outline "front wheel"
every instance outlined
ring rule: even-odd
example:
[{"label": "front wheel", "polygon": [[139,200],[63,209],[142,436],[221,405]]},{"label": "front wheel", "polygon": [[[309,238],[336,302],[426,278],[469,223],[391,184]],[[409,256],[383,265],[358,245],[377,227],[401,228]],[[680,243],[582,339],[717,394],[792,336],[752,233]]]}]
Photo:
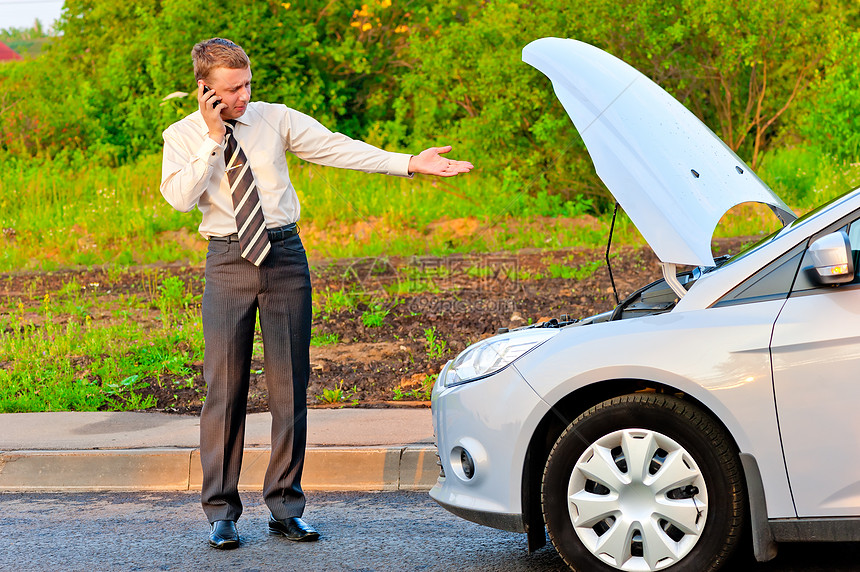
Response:
[{"label": "front wheel", "polygon": [[545,466],[542,489],[543,514],[551,541],[567,564],[574,570],[639,572],[661,570],[700,572],[715,571],[726,561],[740,538],[745,516],[745,496],[739,459],[725,431],[700,409],[677,398],[652,392],[622,396],[600,403],[575,419],[556,441]]}]

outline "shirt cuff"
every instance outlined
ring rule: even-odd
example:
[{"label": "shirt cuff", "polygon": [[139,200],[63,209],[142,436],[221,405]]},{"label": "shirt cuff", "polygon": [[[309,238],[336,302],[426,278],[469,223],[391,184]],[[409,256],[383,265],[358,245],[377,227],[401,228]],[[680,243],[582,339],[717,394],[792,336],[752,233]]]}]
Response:
[{"label": "shirt cuff", "polygon": [[206,135],[197,152],[197,156],[207,163],[212,163],[222,146]]},{"label": "shirt cuff", "polygon": [[388,175],[407,177],[411,178],[415,175],[408,171],[409,162],[412,156],[411,154],[395,153],[391,153],[388,170]]}]

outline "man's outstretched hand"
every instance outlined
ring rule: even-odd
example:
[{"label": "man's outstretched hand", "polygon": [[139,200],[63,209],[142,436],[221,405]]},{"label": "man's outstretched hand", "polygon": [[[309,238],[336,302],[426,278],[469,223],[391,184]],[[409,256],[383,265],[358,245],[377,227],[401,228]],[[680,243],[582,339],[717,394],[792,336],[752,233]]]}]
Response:
[{"label": "man's outstretched hand", "polygon": [[446,177],[456,176],[456,175],[469,172],[474,166],[468,161],[460,161],[448,159],[441,155],[450,152],[453,148],[450,146],[443,147],[432,147],[425,150],[419,154],[411,157],[409,163],[409,172]]}]

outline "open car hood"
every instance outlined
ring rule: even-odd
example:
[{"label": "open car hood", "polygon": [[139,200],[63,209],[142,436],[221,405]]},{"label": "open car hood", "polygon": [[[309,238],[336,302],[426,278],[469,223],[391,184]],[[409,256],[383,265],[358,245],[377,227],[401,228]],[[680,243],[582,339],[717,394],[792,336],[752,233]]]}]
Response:
[{"label": "open car hood", "polygon": [[784,224],[797,217],[746,164],[691,112],[651,80],[623,61],[591,45],[571,39],[543,38],[528,44],[523,50],[523,60],[548,76],[559,99],[584,140],[599,176],[642,234],[662,262],[702,266],[715,266],[710,244],[712,235],[722,216],[732,207],[744,202],[759,202],[770,206]]}]

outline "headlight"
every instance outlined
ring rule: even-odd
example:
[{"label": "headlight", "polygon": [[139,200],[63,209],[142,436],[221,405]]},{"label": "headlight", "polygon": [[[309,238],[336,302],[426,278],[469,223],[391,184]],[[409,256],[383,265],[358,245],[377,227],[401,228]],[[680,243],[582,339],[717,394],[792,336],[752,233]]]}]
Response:
[{"label": "headlight", "polygon": [[489,375],[498,371],[558,333],[558,329],[535,329],[510,333],[493,337],[470,346],[457,357],[448,369],[443,384],[448,387],[472,381]]}]

